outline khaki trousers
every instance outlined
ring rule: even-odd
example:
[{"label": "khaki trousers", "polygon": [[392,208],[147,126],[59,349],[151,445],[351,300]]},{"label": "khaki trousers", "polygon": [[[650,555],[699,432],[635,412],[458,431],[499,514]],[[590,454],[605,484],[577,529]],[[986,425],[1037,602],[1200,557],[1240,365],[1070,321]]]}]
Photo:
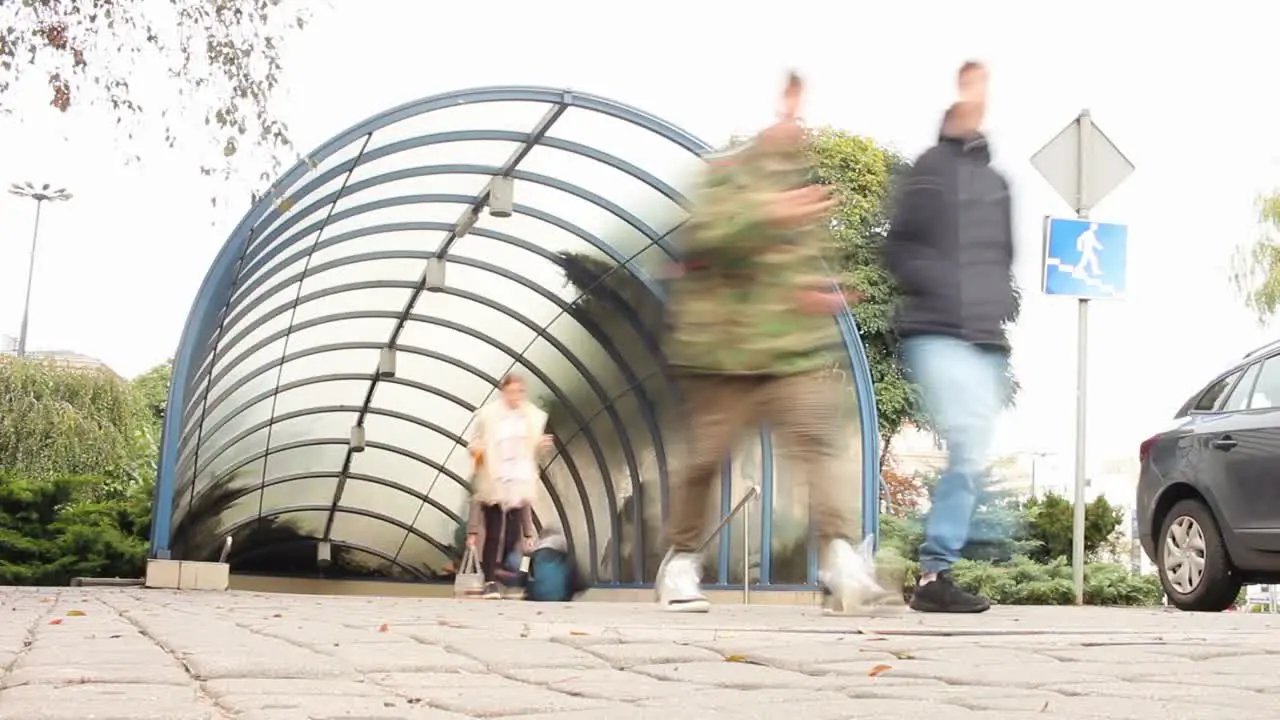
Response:
[{"label": "khaki trousers", "polygon": [[693,552],[704,540],[713,497],[723,461],[743,431],[753,431],[762,421],[768,423],[783,450],[791,453],[796,461],[788,465],[802,472],[796,480],[808,483],[810,512],[823,546],[832,539],[852,539],[855,528],[856,468],[847,473],[838,473],[840,388],[824,371],[789,376],[685,375],[682,383],[690,424],[686,461],[675,474],[671,493],[667,532],[669,545],[677,552]]}]

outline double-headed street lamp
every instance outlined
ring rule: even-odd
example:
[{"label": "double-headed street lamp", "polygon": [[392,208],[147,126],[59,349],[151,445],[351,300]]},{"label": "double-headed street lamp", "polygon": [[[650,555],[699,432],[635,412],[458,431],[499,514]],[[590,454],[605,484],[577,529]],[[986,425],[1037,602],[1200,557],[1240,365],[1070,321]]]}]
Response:
[{"label": "double-headed street lamp", "polygon": [[72,195],[64,189],[51,189],[50,183],[38,188],[30,181],[23,184],[13,183],[8,191],[13,195],[36,200],[36,212],[30,253],[26,292],[17,351],[18,358],[25,357],[28,328],[31,293],[38,238],[41,209],[44,201],[55,202],[71,200]]}]

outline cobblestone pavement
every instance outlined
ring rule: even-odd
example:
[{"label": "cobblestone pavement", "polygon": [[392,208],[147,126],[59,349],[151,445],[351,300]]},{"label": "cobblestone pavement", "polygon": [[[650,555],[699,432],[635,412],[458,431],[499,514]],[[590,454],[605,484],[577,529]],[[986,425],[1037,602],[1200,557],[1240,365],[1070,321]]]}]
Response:
[{"label": "cobblestone pavement", "polygon": [[875,620],[822,617],[815,608],[719,606],[706,616],[664,615],[651,606],[608,603],[559,604],[97,589],[0,589],[0,719],[190,720],[195,719],[298,720],[339,718],[441,720],[472,718],[647,720],[742,718],[936,718],[940,720],[1029,720],[1049,717],[1170,720],[1273,719],[1280,708],[1280,615],[1192,615],[1166,611],[1084,608],[997,608],[982,617],[945,617],[908,614]]}]

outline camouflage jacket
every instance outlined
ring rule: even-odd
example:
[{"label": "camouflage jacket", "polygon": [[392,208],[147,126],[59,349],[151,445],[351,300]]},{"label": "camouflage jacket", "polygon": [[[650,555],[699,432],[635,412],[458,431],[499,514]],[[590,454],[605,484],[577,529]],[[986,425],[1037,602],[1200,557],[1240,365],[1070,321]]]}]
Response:
[{"label": "camouflage jacket", "polygon": [[839,339],[838,326],[832,316],[804,314],[798,306],[800,290],[831,288],[821,259],[830,242],[830,234],[821,224],[799,230],[781,230],[765,222],[758,196],[800,187],[808,182],[809,166],[802,158],[770,156],[751,146],[711,160],[690,219],[678,239],[683,261],[669,284],[669,320],[666,353],[670,364],[681,371],[701,373],[790,375],[829,366]]}]

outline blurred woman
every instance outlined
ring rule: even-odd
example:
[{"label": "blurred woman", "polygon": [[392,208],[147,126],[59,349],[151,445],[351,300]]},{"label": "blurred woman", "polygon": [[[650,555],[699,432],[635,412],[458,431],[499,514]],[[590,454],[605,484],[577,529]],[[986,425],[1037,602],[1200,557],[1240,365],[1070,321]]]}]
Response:
[{"label": "blurred woman", "polygon": [[507,555],[513,551],[531,552],[537,540],[531,511],[538,489],[538,454],[552,445],[551,436],[544,433],[548,414],[527,400],[527,390],[523,378],[512,372],[500,379],[498,398],[477,410],[472,422],[469,449],[474,461],[473,492],[468,528],[467,546],[480,551],[481,565],[486,581],[483,596],[487,599],[502,598],[503,589],[498,582],[498,571]]}]

